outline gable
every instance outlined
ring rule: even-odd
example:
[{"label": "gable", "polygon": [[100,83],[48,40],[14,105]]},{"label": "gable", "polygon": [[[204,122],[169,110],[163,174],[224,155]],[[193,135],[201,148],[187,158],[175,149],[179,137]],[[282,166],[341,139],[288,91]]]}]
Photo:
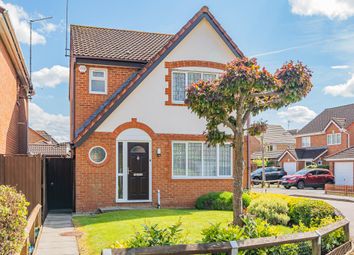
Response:
[{"label": "gable", "polygon": [[132,76],[109,98],[95,111],[75,133],[75,137],[73,142],[75,146],[79,146],[103,123],[117,107],[121,105],[124,101],[155,69],[178,45],[201,21],[205,18],[220,36],[228,47],[234,54],[234,56],[243,57],[243,54],[210,12],[209,11],[208,7],[204,6],[188,21],[186,25],[181,28],[167,44],[167,45],[160,50],[141,71]]},{"label": "gable", "polygon": [[[203,19],[165,58],[118,107],[117,107],[97,129],[98,132],[111,132],[118,126],[135,118],[139,121],[147,125],[157,133],[188,134],[202,134],[205,129],[205,121],[200,119],[185,106],[168,106],[164,104],[167,99],[165,92],[167,85],[165,78],[167,71],[165,67],[165,62],[181,61],[186,60],[194,60],[221,63],[227,63],[236,57],[207,19]],[[217,68],[193,66],[195,67],[180,67],[184,70],[189,69],[210,72],[222,72]]]}]

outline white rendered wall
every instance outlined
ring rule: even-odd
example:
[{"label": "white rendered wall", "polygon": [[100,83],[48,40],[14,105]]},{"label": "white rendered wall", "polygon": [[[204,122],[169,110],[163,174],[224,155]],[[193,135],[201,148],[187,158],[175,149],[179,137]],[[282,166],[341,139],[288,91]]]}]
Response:
[{"label": "white rendered wall", "polygon": [[[112,113],[96,130],[98,132],[112,132],[115,128],[124,123],[130,122],[132,118],[137,118],[137,121],[146,124],[156,133],[183,134],[202,134],[205,129],[205,121],[200,119],[185,106],[166,106],[167,96],[164,91],[168,83],[164,81],[167,74],[167,70],[164,66],[164,61],[193,60],[200,60],[227,63],[236,57],[209,23],[204,18],[179,44],[150,74]],[[195,70],[215,72],[221,72],[219,70],[208,68],[190,68],[184,67],[180,69],[187,70],[193,69]]]}]

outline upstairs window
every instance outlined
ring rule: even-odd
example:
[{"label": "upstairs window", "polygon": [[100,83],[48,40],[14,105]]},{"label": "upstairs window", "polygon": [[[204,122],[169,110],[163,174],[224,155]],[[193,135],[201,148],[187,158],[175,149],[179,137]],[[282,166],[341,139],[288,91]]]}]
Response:
[{"label": "upstairs window", "polygon": [[337,145],[341,144],[341,133],[331,133],[333,134],[328,134],[327,137],[327,145]]},{"label": "upstairs window", "polygon": [[302,147],[310,147],[311,145],[311,140],[309,136],[305,137],[302,137]]},{"label": "upstairs window", "polygon": [[90,68],[89,77],[89,92],[92,94],[107,94],[107,69],[104,69]]},{"label": "upstairs window", "polygon": [[192,84],[200,80],[206,80],[211,81],[216,79],[218,75],[219,74],[213,73],[202,72],[188,71],[173,71],[172,74],[172,99],[173,103],[179,104],[183,104],[186,98],[186,88]]}]

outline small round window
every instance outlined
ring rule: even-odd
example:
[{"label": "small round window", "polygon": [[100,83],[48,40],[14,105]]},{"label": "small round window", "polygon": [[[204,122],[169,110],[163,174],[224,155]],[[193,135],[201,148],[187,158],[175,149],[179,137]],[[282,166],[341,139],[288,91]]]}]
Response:
[{"label": "small round window", "polygon": [[99,146],[94,146],[96,147],[92,147],[89,152],[89,156],[90,160],[94,163],[99,164],[105,161],[107,154],[104,148]]}]

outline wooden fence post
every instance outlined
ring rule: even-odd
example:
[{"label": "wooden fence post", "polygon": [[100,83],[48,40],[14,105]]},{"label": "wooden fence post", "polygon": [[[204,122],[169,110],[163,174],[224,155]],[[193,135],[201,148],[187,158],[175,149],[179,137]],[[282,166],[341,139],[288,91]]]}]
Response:
[{"label": "wooden fence post", "polygon": [[344,228],[345,240],[345,241],[349,241],[350,239],[350,234],[349,221],[345,226],[344,224],[343,230]]},{"label": "wooden fence post", "polygon": [[231,249],[229,254],[232,255],[237,255],[238,253],[238,245],[237,241],[230,241],[230,243]]},{"label": "wooden fence post", "polygon": [[312,242],[312,255],[321,255],[321,235],[316,229],[315,233],[318,235],[317,238],[313,239]]}]

